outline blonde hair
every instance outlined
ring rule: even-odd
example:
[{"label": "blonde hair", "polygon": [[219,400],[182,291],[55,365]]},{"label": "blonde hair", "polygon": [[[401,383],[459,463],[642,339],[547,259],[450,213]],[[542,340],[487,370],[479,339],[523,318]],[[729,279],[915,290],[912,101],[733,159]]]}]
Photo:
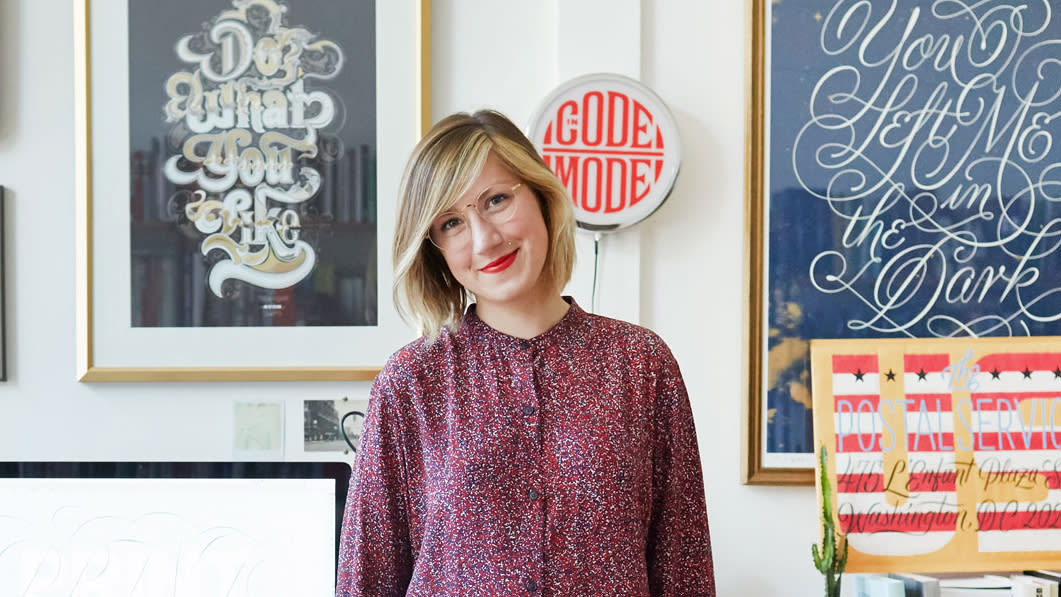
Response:
[{"label": "blonde hair", "polygon": [[549,236],[549,246],[542,274],[559,293],[570,279],[575,257],[574,240],[575,220],[571,201],[564,187],[544,162],[526,136],[505,116],[495,111],[483,110],[472,114],[458,113],[442,119],[423,137],[414,149],[405,168],[400,189],[393,251],[394,269],[394,299],[399,313],[430,341],[435,339],[443,327],[455,328],[471,300],[470,294],[452,275],[440,251],[426,239],[431,223],[471,187],[491,153],[538,197]]}]

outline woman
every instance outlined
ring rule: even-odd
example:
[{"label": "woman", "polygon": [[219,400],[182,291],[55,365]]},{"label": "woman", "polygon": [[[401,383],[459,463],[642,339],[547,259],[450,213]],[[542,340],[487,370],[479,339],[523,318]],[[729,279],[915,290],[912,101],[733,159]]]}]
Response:
[{"label": "woman", "polygon": [[560,292],[571,276],[574,254],[574,216],[567,193],[519,129],[497,112],[485,111],[445,117],[416,145],[403,177],[394,247],[396,301],[404,316],[416,323],[423,337],[394,354],[375,381],[347,503],[338,571],[337,595],[715,595],[701,470],[688,397],[676,361],[660,338],[642,327],[586,313]]}]

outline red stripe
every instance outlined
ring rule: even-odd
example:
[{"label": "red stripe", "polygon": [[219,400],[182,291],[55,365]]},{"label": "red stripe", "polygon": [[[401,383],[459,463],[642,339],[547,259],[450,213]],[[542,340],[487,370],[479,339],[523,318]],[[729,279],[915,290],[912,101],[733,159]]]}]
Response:
[{"label": "red stripe", "polygon": [[[853,474],[837,474],[837,494],[854,494],[888,492],[896,492],[904,494],[922,492],[955,491],[957,472],[950,472],[936,472],[910,473],[907,484],[900,484],[894,477],[886,479],[884,475],[879,473]],[[1051,470],[1041,471],[1012,471],[996,473],[981,472],[976,478],[969,481],[982,487],[1006,483],[1029,488],[1041,484],[1038,475],[1043,477],[1049,490],[1061,490],[1061,471]]]},{"label": "red stripe", "polygon": [[[869,409],[861,402],[865,401],[872,405],[874,413],[878,412],[881,398],[878,394],[835,394],[834,399],[835,413],[857,413],[860,405],[863,413],[868,413]],[[914,401],[911,405],[907,405],[906,412],[912,413],[920,412],[922,403],[929,412],[950,412],[952,403],[950,394],[907,394],[905,399]],[[892,402],[897,411],[903,403],[896,400]],[[840,403],[844,403],[844,410],[841,411]]]},{"label": "red stripe", "polygon": [[956,531],[957,512],[948,512],[931,511],[927,512],[898,513],[880,512],[861,514],[839,514],[840,528],[846,533],[873,533],[889,531],[911,533],[938,531]]},{"label": "red stripe", "polygon": [[[1041,430],[1032,430],[1025,432],[1002,432],[973,430],[972,449],[985,457],[994,453],[1015,452],[1031,450],[1054,450],[1061,449],[1061,429],[1052,431],[1048,428],[1045,433]],[[955,449],[955,441],[952,432],[928,432],[923,433],[907,432],[907,452],[949,452]],[[836,436],[836,451],[842,453],[881,453],[880,433],[850,433]]]},{"label": "red stripe", "polygon": [[952,411],[952,402],[950,394],[913,393],[908,393],[905,397],[906,400],[914,400],[913,404],[907,406],[907,412],[919,412],[923,404],[926,410],[933,412],[939,411],[944,412],[948,412]]},{"label": "red stripe", "polygon": [[836,451],[839,453],[880,453],[881,449],[879,442],[879,434],[852,434],[836,435]]},{"label": "red stripe", "polygon": [[[879,394],[850,394],[846,395],[834,395],[836,412],[857,412],[861,406],[863,413],[875,413],[878,411],[880,398]],[[867,401],[872,407],[872,412],[862,403]],[[840,403],[844,403],[844,411],[840,410]]]},{"label": "red stripe", "polygon": [[942,372],[950,363],[950,357],[946,354],[906,354],[904,357],[904,368],[906,372],[915,373],[922,370],[925,372]]},{"label": "red stripe", "polygon": [[865,373],[871,372],[876,373],[878,370],[878,357],[874,354],[868,354],[864,355],[833,355],[833,373],[855,373],[858,371]]},{"label": "red stripe", "polygon": [[897,492],[905,494],[912,492],[926,492],[953,491],[956,486],[956,472],[911,473],[907,483],[901,484],[889,475],[889,479],[885,479],[883,474],[876,473],[858,474],[847,474],[837,475],[837,493],[842,494],[865,493],[877,493],[886,491]]},{"label": "red stripe", "polygon": [[[1003,395],[995,393],[988,395],[972,396],[970,400],[973,409],[986,412],[996,412],[1002,410],[1016,411],[1019,407],[1019,402],[1025,400],[1034,400],[1029,396],[1015,396],[1011,393]],[[1034,406],[1037,412],[1041,412],[1043,409],[1041,405]],[[1004,402],[1008,408],[999,408],[999,402]],[[1047,404],[1046,408],[1049,413],[1051,405]]]},{"label": "red stripe", "polygon": [[1049,529],[1061,529],[1061,509],[1052,508],[1052,504],[1043,503],[1040,509],[1032,504],[1033,511],[1025,511],[1021,512],[1005,511],[1004,504],[998,504],[999,511],[993,512],[978,512],[977,517],[980,531],[1042,530]]},{"label": "red stripe", "polygon": [[954,448],[954,442],[953,433],[946,432],[942,433],[915,433],[911,432],[907,434],[907,452],[935,452],[952,451]]},{"label": "red stripe", "polygon": [[1026,367],[1032,371],[1052,371],[1061,366],[1061,353],[1055,352],[1043,352],[1039,353],[1015,353],[993,354],[987,355],[976,362],[980,365],[981,373],[994,370],[1003,371],[1023,371]]},{"label": "red stripe", "polygon": [[[907,451],[926,452],[949,452],[954,450],[954,441],[952,433],[908,433],[906,437]],[[880,433],[853,433],[836,436],[836,450],[840,453],[881,453]],[[893,441],[889,438],[889,444]]]},{"label": "red stripe", "polygon": [[1033,430],[1025,432],[997,432],[993,431],[975,432],[973,436],[974,445],[973,449],[977,451],[980,456],[986,457],[998,452],[1033,450],[1053,450],[1061,448],[1061,430],[1051,432],[1048,427],[1045,437],[1042,430]]}]

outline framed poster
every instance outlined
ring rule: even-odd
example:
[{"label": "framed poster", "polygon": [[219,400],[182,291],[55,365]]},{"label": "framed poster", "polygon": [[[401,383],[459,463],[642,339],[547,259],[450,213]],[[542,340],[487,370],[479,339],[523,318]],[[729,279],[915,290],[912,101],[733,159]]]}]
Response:
[{"label": "framed poster", "polygon": [[390,301],[394,201],[404,161],[427,124],[429,0],[372,1],[314,0],[198,0],[176,3],[163,0],[111,2],[75,0],[77,65],[77,167],[79,254],[79,379],[83,381],[371,380],[390,353],[412,338]]},{"label": "framed poster", "polygon": [[[953,572],[1058,568],[1061,564],[1061,407],[1061,337],[987,338],[818,340],[812,341],[815,441],[825,448],[835,525],[846,535],[849,547],[846,572]],[[819,506],[823,498],[819,482]]]},{"label": "framed poster", "polygon": [[814,338],[1035,336],[1061,334],[1061,259],[1058,250],[1061,198],[1057,115],[1061,112],[1061,20],[1047,0],[969,3],[932,0],[898,3],[887,0],[760,0],[750,2],[750,57],[747,158],[748,326],[745,481],[752,483],[813,483],[812,421],[808,342]]}]

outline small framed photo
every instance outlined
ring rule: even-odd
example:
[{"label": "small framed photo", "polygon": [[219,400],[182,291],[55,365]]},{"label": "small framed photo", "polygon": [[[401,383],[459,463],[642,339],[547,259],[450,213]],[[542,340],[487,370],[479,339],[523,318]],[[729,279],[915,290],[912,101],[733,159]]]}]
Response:
[{"label": "small framed photo", "polygon": [[349,460],[355,455],[359,445],[362,427],[368,405],[368,399],[352,399],[345,397],[338,400],[303,400],[303,449],[305,454],[318,456],[322,453],[330,453],[344,460]]}]

